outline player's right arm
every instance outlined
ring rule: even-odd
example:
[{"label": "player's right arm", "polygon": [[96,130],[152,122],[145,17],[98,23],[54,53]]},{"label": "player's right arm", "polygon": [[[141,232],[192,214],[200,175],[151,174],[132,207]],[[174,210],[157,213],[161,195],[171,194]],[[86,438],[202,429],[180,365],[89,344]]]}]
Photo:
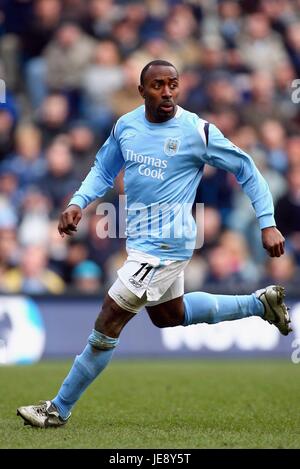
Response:
[{"label": "player's right arm", "polygon": [[61,214],[59,219],[58,230],[62,238],[65,234],[70,235],[77,230],[77,226],[82,216],[82,210],[95,200],[105,194],[108,188],[112,188],[115,177],[117,176],[124,164],[124,161],[116,135],[114,127],[110,136],[106,141],[96,155],[95,162],[93,166],[81,185],[79,189],[72,197],[67,208]]}]

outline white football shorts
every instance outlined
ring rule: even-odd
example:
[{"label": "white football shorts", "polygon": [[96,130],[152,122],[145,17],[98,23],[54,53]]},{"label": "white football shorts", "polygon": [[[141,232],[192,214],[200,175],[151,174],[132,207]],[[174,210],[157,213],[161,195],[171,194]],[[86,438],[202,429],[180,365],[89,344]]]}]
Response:
[{"label": "white football shorts", "polygon": [[131,250],[128,253],[128,257],[124,264],[117,272],[118,278],[111,287],[108,292],[109,296],[122,308],[133,313],[137,313],[143,306],[153,306],[179,297],[184,294],[184,270],[190,260],[180,261],[165,261],[162,266],[159,258],[147,254],[139,251]]}]

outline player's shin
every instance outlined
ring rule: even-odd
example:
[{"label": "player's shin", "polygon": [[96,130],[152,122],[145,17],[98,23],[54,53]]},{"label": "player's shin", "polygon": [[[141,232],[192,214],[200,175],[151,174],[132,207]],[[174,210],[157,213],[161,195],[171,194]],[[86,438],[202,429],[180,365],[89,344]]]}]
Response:
[{"label": "player's shin", "polygon": [[264,309],[262,303],[256,298],[255,294],[247,295],[215,295],[204,292],[194,292],[185,294],[183,299],[184,303],[185,317],[183,325],[185,326],[193,324],[204,323],[214,324],[223,321],[227,321],[239,319],[251,316],[258,316],[263,317],[264,313]]},{"label": "player's shin", "polygon": [[92,382],[104,369],[112,358],[113,351],[118,343],[119,339],[109,337],[95,330],[94,329],[88,339],[88,343],[81,355],[77,356],[69,373],[65,379],[57,395],[52,401],[55,405],[61,417],[64,419],[68,417],[72,408],[85,390]]}]

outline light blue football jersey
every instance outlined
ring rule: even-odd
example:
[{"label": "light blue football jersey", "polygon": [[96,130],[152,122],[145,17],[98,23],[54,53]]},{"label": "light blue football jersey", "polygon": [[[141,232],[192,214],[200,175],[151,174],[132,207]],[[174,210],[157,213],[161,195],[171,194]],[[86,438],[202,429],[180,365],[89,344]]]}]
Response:
[{"label": "light blue football jersey", "polygon": [[197,232],[192,212],[192,207],[197,187],[201,179],[205,164],[226,170],[234,174],[237,180],[250,199],[258,219],[260,228],[275,226],[273,201],[268,185],[256,167],[251,157],[232,143],[213,125],[203,120],[196,115],[178,106],[174,118],[162,123],[152,123],[147,120],[143,105],[119,118],[110,135],[97,154],[94,165],[69,204],[75,204],[83,208],[96,199],[103,196],[108,189],[112,187],[116,176],[124,167],[124,181],[126,198],[126,222],[127,248],[135,249],[159,257],[162,263],[166,260],[185,260],[192,256]]}]

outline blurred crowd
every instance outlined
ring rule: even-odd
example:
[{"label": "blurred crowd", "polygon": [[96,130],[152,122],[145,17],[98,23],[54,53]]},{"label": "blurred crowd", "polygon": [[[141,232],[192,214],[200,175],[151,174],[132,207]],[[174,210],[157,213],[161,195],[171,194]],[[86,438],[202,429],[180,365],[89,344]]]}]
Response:
[{"label": "blurred crowd", "polygon": [[[260,233],[253,209],[231,174],[207,166],[195,200],[205,204],[204,247],[196,252],[186,272],[186,289],[246,290],[269,283],[281,283],[300,292],[300,82],[293,81],[300,77],[300,0],[185,0],[126,0],[0,0],[0,77],[5,85],[5,102],[0,104],[0,292],[42,294],[78,293],[95,294],[103,292],[114,279],[126,256],[124,239],[101,239],[97,234],[98,216],[93,203],[86,211],[76,236],[60,238],[57,231],[58,216],[89,170],[98,149],[105,140],[117,118],[142,103],[137,91],[140,71],[148,61],[159,58],[172,62],[180,72],[181,83],[180,105],[217,125],[226,136],[251,155],[269,184],[274,200],[277,224],[286,238],[286,255],[278,259],[268,259],[261,245]],[[123,193],[122,173],[103,200],[118,205],[118,195]]]}]

